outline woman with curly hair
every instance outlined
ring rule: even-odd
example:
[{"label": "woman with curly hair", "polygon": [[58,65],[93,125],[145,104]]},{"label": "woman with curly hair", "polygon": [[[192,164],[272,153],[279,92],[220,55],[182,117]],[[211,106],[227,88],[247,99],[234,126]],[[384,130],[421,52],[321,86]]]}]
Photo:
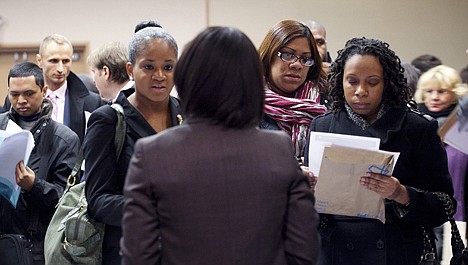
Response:
[{"label": "woman with curly hair", "polygon": [[330,71],[330,95],[333,101],[331,112],[315,119],[311,125],[311,131],[325,132],[379,138],[381,150],[401,153],[391,176],[369,172],[358,180],[363,187],[380,195],[385,201],[386,223],[375,219],[326,214],[321,214],[321,224],[319,229],[322,239],[322,254],[319,264],[324,265],[372,264],[393,265],[418,264],[423,253],[423,238],[425,229],[433,242],[431,229],[444,223],[447,219],[444,207],[433,192],[445,192],[453,199],[453,191],[451,179],[447,166],[447,158],[437,131],[438,126],[436,121],[416,111],[410,101],[411,96],[410,89],[405,81],[400,60],[387,44],[379,40],[362,38],[353,38],[347,42],[332,65]]}]

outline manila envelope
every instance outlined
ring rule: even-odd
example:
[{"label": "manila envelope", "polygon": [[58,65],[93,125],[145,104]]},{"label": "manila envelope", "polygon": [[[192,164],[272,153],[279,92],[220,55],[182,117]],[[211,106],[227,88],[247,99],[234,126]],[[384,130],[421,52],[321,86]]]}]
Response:
[{"label": "manila envelope", "polygon": [[[385,209],[384,200],[380,195],[361,186],[360,181],[360,177],[371,171],[375,173],[381,173],[380,169],[389,176],[392,173],[394,164],[393,154],[382,151],[374,151],[340,147],[325,147],[321,164],[315,192],[316,202],[316,210],[321,213],[378,219],[385,224]],[[377,171],[372,169],[379,169]]]}]

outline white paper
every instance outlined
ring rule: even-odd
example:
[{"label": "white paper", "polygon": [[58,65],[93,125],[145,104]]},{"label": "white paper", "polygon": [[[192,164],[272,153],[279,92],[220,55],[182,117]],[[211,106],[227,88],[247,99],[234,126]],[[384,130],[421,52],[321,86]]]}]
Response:
[{"label": "white paper", "polygon": [[9,119],[5,131],[12,133],[15,133],[23,131],[23,129],[18,125],[16,123]]},{"label": "white paper", "polygon": [[16,183],[15,167],[22,159],[27,166],[31,152],[34,147],[34,139],[30,131],[23,130],[16,132],[17,128],[9,124],[8,130],[0,130],[0,195],[4,197],[10,201],[15,208],[16,206],[21,189]]},{"label": "white paper", "polygon": [[90,117],[92,113],[88,111],[84,111],[85,117],[85,134],[87,131],[87,125]]},{"label": "white paper", "polygon": [[325,147],[338,146],[375,151],[379,150],[380,142],[379,138],[366,137],[340,134],[319,132],[311,132],[310,134],[309,151],[309,169],[315,176],[319,176],[320,167]]},{"label": "white paper", "polygon": [[[85,127],[85,135],[87,131],[87,125],[90,117],[92,113],[88,111],[86,111],[84,112],[85,116],[85,122],[86,120]],[[84,171],[85,169],[85,160],[83,160],[81,166],[81,170]]]}]

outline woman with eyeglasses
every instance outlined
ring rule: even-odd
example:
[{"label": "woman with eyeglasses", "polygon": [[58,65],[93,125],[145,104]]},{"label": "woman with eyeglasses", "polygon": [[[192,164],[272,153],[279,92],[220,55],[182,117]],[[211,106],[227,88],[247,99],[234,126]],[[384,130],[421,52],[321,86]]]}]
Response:
[{"label": "woman with eyeglasses", "polygon": [[284,20],[275,24],[268,32],[259,48],[259,52],[265,77],[265,114],[259,128],[265,129],[286,131],[291,136],[295,151],[296,158],[301,162],[304,155],[309,128],[313,118],[327,112],[327,108],[320,104],[320,92],[326,91],[326,75],[322,68],[322,61],[314,38],[309,28],[304,23],[294,20]]}]

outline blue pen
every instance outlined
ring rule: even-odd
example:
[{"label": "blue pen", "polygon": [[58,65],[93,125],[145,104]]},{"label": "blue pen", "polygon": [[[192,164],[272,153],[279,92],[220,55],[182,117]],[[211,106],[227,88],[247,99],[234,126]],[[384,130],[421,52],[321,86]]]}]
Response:
[{"label": "blue pen", "polygon": [[380,167],[375,165],[372,165],[368,168],[369,172],[383,174],[381,175],[386,175],[390,172],[387,170],[388,166],[388,165]]}]

